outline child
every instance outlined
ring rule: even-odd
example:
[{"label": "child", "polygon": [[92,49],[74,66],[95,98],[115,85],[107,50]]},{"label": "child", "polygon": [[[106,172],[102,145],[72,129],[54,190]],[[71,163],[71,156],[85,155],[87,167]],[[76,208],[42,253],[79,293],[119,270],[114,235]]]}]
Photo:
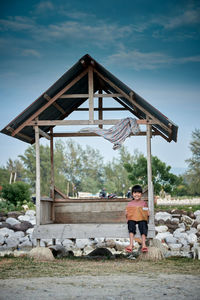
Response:
[{"label": "child", "polygon": [[134,236],[136,232],[136,224],[138,224],[139,229],[142,239],[142,252],[148,252],[148,248],[146,246],[146,238],[148,230],[148,227],[147,222],[149,214],[148,207],[146,201],[145,201],[141,199],[142,193],[142,188],[140,185],[136,185],[132,187],[132,192],[133,200],[129,202],[126,208],[126,217],[127,221],[130,240],[130,245],[124,249],[128,252],[132,252],[133,246],[133,242]]}]

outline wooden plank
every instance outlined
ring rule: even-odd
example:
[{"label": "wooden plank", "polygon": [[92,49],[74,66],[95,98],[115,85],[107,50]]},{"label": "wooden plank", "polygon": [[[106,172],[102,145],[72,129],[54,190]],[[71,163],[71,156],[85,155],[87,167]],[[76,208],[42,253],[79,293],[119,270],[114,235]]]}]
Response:
[{"label": "wooden plank", "polygon": [[[41,120],[37,121],[31,121],[29,125],[26,126],[34,126],[36,125],[41,126],[56,126],[73,125],[91,125],[91,123],[89,120]],[[93,124],[92,125],[97,125],[101,124],[108,125],[113,125],[117,124],[117,123],[122,120],[116,119],[109,119],[105,120],[94,120]]]},{"label": "wooden plank", "polygon": [[49,140],[51,140],[51,137],[45,132],[39,128],[39,135],[44,137]]},{"label": "wooden plank", "polygon": [[[101,120],[103,119],[103,96],[101,97],[99,97],[98,102],[98,119]],[[102,129],[103,127],[103,125],[101,124],[99,124],[99,128]],[[102,95],[102,91],[100,88],[99,93],[101,95]]]},{"label": "wooden plank", "polygon": [[154,225],[154,202],[153,189],[152,174],[152,170],[151,153],[151,125],[147,125],[147,169],[148,187],[148,205],[150,213],[149,219],[149,223],[153,225]]},{"label": "wooden plank", "polygon": [[40,160],[39,137],[39,127],[37,126],[35,126],[35,137],[36,155],[36,225],[39,226],[40,224]]},{"label": "wooden plank", "polygon": [[[66,113],[64,109],[63,111],[63,108],[55,102],[52,104],[52,105],[63,114],[65,114]],[[50,102],[51,98],[49,95],[45,93],[43,96],[48,102],[49,100]]]},{"label": "wooden plank", "polygon": [[[101,110],[101,108],[94,108],[94,111],[128,111],[128,109],[123,107],[117,107],[113,108],[115,107],[111,108],[105,107],[103,109],[103,106]],[[90,109],[86,108],[79,108],[75,109],[75,111],[87,111]],[[100,97],[99,99],[101,99]]]},{"label": "wooden plank", "polygon": [[89,100],[89,118],[90,124],[93,124],[94,120],[94,102],[93,97],[94,91],[93,74],[93,68],[91,67],[89,67],[88,74],[88,84]]},{"label": "wooden plank", "polygon": [[25,126],[30,125],[30,122],[37,117],[47,108],[51,105],[64,93],[68,90],[75,84],[83,77],[88,73],[88,69],[87,69],[84,71],[78,76],[68,84],[58,93],[47,103],[44,106],[39,109],[24,122],[12,133],[12,136],[14,136],[24,128]]},{"label": "wooden plank", "polygon": [[[129,236],[127,228],[127,224],[50,224],[46,225],[35,226],[33,233],[33,238],[40,239],[50,239],[54,238],[62,240],[69,238],[78,238],[82,239],[93,238],[128,238]],[[149,224],[148,238],[153,238],[155,235],[155,227]],[[141,236],[137,230],[136,237]]]},{"label": "wooden plank", "polygon": [[[52,199],[55,200],[54,189],[55,184],[54,175],[54,152],[53,135],[53,129],[51,126],[50,131],[51,135],[50,144],[50,153],[51,169],[51,189],[50,191]],[[51,220],[54,221],[55,219],[55,210],[54,203],[52,203],[51,210]]]},{"label": "wooden plank", "polygon": [[[22,138],[26,140],[28,142],[32,143],[33,141],[33,139],[26,135],[21,133],[18,133],[17,135]],[[13,131],[14,133],[14,129],[9,126],[7,126],[6,129],[12,133]]]},{"label": "wooden plank", "polygon": [[[85,137],[83,136],[92,137],[102,137],[96,134],[97,133],[89,132],[84,132],[86,133],[82,132],[61,132],[59,133],[54,133],[53,136],[56,137]],[[137,136],[146,136],[146,131],[142,131],[138,133],[137,132]],[[158,133],[156,132],[152,132],[152,135],[155,136],[160,135],[158,131]],[[133,134],[130,135],[133,136]]]},{"label": "wooden plank", "polygon": [[[59,98],[63,99],[74,98],[89,98],[89,94],[64,94],[59,97]],[[98,98],[107,97],[111,98],[116,97],[123,97],[123,95],[118,93],[112,93],[104,94],[101,93],[97,94],[93,94],[93,97]]]}]

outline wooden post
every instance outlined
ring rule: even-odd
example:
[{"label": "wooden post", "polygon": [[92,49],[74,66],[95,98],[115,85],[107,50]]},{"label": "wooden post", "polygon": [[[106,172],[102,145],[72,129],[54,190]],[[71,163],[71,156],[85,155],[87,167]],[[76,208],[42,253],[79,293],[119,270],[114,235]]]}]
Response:
[{"label": "wooden post", "polygon": [[[98,99],[98,109],[99,107],[98,115],[98,119],[101,120],[103,119],[103,117],[102,104],[103,98],[101,97],[99,98]],[[103,128],[103,124],[100,124],[99,127],[100,128],[102,129]],[[99,90],[99,94],[102,94],[102,90]]]},{"label": "wooden post", "polygon": [[[36,225],[39,226],[40,224],[40,160],[39,137],[39,127],[37,126],[35,126],[35,136],[36,154]],[[40,239],[37,239],[37,246],[40,246]]]},{"label": "wooden post", "polygon": [[93,96],[94,92],[93,81],[93,71],[92,67],[89,67],[88,76],[88,85],[89,101],[89,120],[92,125],[94,122],[94,109]]},{"label": "wooden post", "polygon": [[149,219],[149,223],[150,225],[154,225],[154,201],[153,188],[152,175],[152,171],[151,154],[151,125],[149,124],[147,124],[147,167],[148,185],[148,205],[150,213]]},{"label": "wooden post", "polygon": [[51,136],[50,143],[50,151],[51,167],[51,189],[50,196],[53,200],[51,212],[51,217],[53,222],[55,220],[54,207],[54,185],[55,187],[54,178],[54,153],[53,136],[53,129],[51,126],[50,131],[50,138]]}]

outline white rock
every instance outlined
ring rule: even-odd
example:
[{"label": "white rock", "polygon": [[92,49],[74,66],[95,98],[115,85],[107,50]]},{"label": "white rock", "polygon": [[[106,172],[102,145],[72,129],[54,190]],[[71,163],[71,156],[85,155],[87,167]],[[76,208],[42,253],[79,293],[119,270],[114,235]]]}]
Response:
[{"label": "white rock", "polygon": [[168,236],[165,238],[166,243],[168,244],[171,243],[169,244],[173,244],[177,243],[177,239],[175,237],[174,238],[172,234]]},{"label": "white rock", "polygon": [[14,257],[19,257],[24,256],[22,257],[27,256],[28,256],[28,252],[26,251],[18,250],[14,250],[13,253]]},{"label": "white rock", "polygon": [[199,213],[196,217],[195,222],[198,222],[196,223],[200,224],[200,216]]},{"label": "white rock", "polygon": [[20,223],[17,219],[10,217],[6,219],[6,223],[7,223],[13,226],[13,225],[20,224]]},{"label": "white rock", "polygon": [[193,244],[197,242],[197,236],[193,233],[192,233],[188,235],[188,242],[191,244]]},{"label": "white rock", "polygon": [[179,240],[178,238],[179,243],[181,243],[184,247],[188,246],[188,239],[184,238],[180,238]]},{"label": "white rock", "polygon": [[200,215],[200,210],[198,210],[194,212],[195,217],[198,217],[196,216]]},{"label": "white rock", "polygon": [[19,239],[24,237],[25,235],[23,231],[18,231],[14,233],[14,237],[15,237]]},{"label": "white rock", "polygon": [[22,221],[26,221],[30,222],[31,221],[31,217],[28,215],[20,215],[18,218],[18,220]]},{"label": "white rock", "polygon": [[46,247],[54,245],[53,244],[53,243],[52,239],[41,239],[40,243],[40,247]]},{"label": "white rock", "polygon": [[0,245],[3,245],[5,240],[5,237],[2,235],[0,235]]},{"label": "white rock", "polygon": [[25,215],[32,216],[32,217],[36,215],[36,212],[33,210],[27,210],[25,214]]},{"label": "white rock", "polygon": [[30,228],[26,230],[26,234],[32,235],[34,230],[34,228]]},{"label": "white rock", "polygon": [[164,225],[160,225],[162,226],[155,226],[155,231],[159,233],[166,232],[168,231],[168,227]]},{"label": "white rock", "polygon": [[94,249],[94,248],[90,246],[86,246],[83,251],[83,255],[87,255],[93,251]]},{"label": "white rock", "polygon": [[25,240],[24,242],[20,243],[18,247],[21,248],[28,247],[32,247],[32,244],[29,240],[29,239]]},{"label": "white rock", "polygon": [[82,256],[82,250],[80,249],[75,249],[73,250],[74,256]]},{"label": "white rock", "polygon": [[69,239],[66,239],[62,241],[62,245],[68,250],[70,250],[74,248],[74,246],[75,246],[73,241]]},{"label": "white rock", "polygon": [[9,237],[5,239],[5,242],[7,245],[8,250],[10,248],[16,248],[17,247],[19,243],[19,239],[13,237]]},{"label": "white rock", "polygon": [[182,245],[183,244],[179,244],[175,243],[177,244],[169,244],[169,248],[174,251],[175,249],[177,251],[181,249]]},{"label": "white rock", "polygon": [[125,247],[129,245],[129,242],[126,242],[116,241],[116,246],[115,246],[117,251],[122,251],[126,248]]},{"label": "white rock", "polygon": [[0,251],[0,257],[8,256],[12,256],[13,252],[14,251],[8,250],[7,251],[6,245],[2,250],[4,251]]},{"label": "white rock", "polygon": [[114,239],[105,239],[105,244],[107,248],[114,248],[116,244],[116,240]]},{"label": "white rock", "polygon": [[181,219],[183,223],[187,224],[185,225],[190,225],[191,226],[194,222],[194,220],[188,216],[186,215],[182,215]]},{"label": "white rock", "polygon": [[179,218],[174,217],[174,219],[173,217],[171,221],[176,224],[179,224]]},{"label": "white rock", "polygon": [[37,248],[33,248],[29,253],[29,256],[37,260],[42,260],[53,261],[54,259],[54,257],[50,249],[49,248],[41,247],[35,247]]},{"label": "white rock", "polygon": [[157,239],[161,241],[166,239],[167,236],[171,236],[171,233],[169,232],[164,232],[162,233],[158,233],[155,237],[155,239]]},{"label": "white rock", "polygon": [[105,244],[105,239],[103,238],[95,238],[94,242],[96,245],[96,247],[105,247],[106,243]]},{"label": "white rock", "polygon": [[173,233],[174,236],[177,236],[175,235],[183,232],[185,232],[185,228],[181,227],[179,228],[177,228]]},{"label": "white rock", "polygon": [[165,221],[170,220],[172,219],[172,215],[166,212],[159,212],[155,214],[155,219],[156,221],[163,220]]},{"label": "white rock", "polygon": [[197,231],[200,231],[200,224],[198,224],[197,227]]},{"label": "white rock", "polygon": [[192,233],[196,234],[198,231],[196,228],[192,227],[191,227],[189,231],[186,231],[187,234],[191,234]]},{"label": "white rock", "polygon": [[76,239],[76,247],[80,249],[84,249],[83,248],[90,245],[90,240],[88,239]]},{"label": "white rock", "polygon": [[183,228],[185,231],[185,224],[183,223],[179,223],[178,226],[179,228]]},{"label": "white rock", "polygon": [[6,228],[1,228],[0,231],[0,235],[3,235],[4,237],[8,237],[14,234],[14,231],[5,227]]}]

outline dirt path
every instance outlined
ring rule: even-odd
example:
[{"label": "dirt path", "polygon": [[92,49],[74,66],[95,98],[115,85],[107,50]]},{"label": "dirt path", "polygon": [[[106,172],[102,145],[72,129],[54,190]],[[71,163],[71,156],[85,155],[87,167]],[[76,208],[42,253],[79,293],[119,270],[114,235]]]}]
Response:
[{"label": "dirt path", "polygon": [[164,299],[162,300],[170,299],[181,300],[185,299],[190,300],[200,300],[200,276],[186,275],[149,274],[141,275],[132,274],[130,275],[119,275],[97,276],[77,276],[60,278],[56,277],[31,278],[27,279],[6,279],[0,281],[0,300],[14,300],[51,299],[62,300],[71,299],[91,299],[114,300],[125,300],[129,299],[134,300],[141,299]]}]

